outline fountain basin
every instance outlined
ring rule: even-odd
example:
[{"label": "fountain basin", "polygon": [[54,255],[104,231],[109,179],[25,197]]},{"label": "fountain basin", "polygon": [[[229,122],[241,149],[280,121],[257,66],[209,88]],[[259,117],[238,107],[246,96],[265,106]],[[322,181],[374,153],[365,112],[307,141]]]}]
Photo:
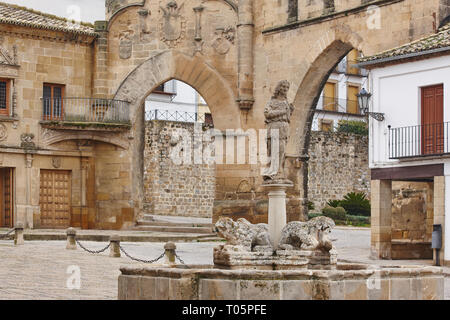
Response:
[{"label": "fountain basin", "polygon": [[123,267],[119,279],[119,292],[118,296],[120,300],[440,300],[444,299],[444,276],[442,268],[415,266],[380,267],[355,264],[338,264],[335,270],[226,270],[210,266],[190,266],[191,269],[163,267],[143,268]]}]

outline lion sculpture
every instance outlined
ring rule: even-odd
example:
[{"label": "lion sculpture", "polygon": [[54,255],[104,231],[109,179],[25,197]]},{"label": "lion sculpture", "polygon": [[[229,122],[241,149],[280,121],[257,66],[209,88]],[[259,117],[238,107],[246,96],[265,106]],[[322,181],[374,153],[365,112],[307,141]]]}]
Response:
[{"label": "lion sculpture", "polygon": [[247,220],[242,218],[236,221],[236,222],[229,218],[222,218],[215,224],[215,229],[219,235],[227,240],[227,245],[238,247],[244,251],[256,252],[261,251],[273,251],[273,247],[270,240],[268,224],[252,224]]},{"label": "lion sculpture", "polygon": [[334,248],[332,242],[328,237],[329,234],[335,226],[334,221],[327,217],[321,216],[312,219],[307,222],[290,222],[283,229],[278,248],[280,250],[307,250],[309,251],[320,250],[324,252],[329,252]]}]

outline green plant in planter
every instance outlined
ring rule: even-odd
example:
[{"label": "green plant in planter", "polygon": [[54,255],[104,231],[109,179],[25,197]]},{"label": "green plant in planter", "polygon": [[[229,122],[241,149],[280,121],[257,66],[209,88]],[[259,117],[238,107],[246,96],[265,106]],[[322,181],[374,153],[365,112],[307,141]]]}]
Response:
[{"label": "green plant in planter", "polygon": [[370,216],[371,212],[371,207],[370,202],[367,198],[365,193],[356,193],[352,192],[352,193],[347,194],[344,198],[340,203],[342,207],[346,210],[349,215],[358,216]]}]

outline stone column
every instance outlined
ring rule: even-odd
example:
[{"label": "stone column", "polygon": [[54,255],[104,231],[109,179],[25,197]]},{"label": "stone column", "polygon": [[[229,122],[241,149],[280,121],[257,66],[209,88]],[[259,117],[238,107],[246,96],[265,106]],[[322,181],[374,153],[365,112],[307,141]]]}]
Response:
[{"label": "stone column", "polygon": [[269,230],[270,236],[274,249],[277,249],[283,228],[287,225],[286,202],[286,190],[294,186],[290,184],[267,184],[262,186],[269,191],[268,196],[269,197],[268,214]]},{"label": "stone column", "polygon": [[33,228],[33,214],[32,191],[33,177],[32,170],[34,157],[32,153],[28,153],[25,155],[26,171],[26,210],[24,220],[24,227],[31,228]]},{"label": "stone column", "polygon": [[95,43],[95,64],[93,84],[93,97],[100,98],[108,98],[109,93],[109,89],[107,85],[108,77],[108,32],[107,28],[108,26],[108,21],[95,21],[95,32],[99,35]]},{"label": "stone column", "polygon": [[375,259],[391,259],[392,223],[392,180],[373,180],[371,183],[371,236],[371,256]]},{"label": "stone column", "polygon": [[254,73],[253,42],[254,31],[253,8],[253,0],[239,0],[239,15],[237,28],[239,57],[238,66],[238,89],[239,93],[238,98],[238,102],[241,109],[246,110],[251,109],[254,103],[253,89]]},{"label": "stone column", "polygon": [[[446,186],[450,184],[450,176],[438,176],[434,178],[434,211],[433,224],[440,224],[442,227],[442,248],[439,255],[439,260],[442,266],[449,265],[450,259],[450,252],[446,252],[446,240],[445,236],[450,230],[446,230],[446,218],[450,213],[446,213],[446,208],[450,208],[450,190],[446,190]],[[436,262],[436,251],[434,250],[433,254],[434,262]],[[446,183],[448,180],[448,184]]]}]

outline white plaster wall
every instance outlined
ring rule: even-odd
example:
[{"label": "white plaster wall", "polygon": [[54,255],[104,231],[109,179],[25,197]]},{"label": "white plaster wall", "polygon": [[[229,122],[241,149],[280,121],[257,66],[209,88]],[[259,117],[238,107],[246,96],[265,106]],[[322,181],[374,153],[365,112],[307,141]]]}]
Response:
[{"label": "white plaster wall", "polygon": [[426,164],[443,163],[443,159],[438,159],[418,161],[407,161],[389,160],[388,139],[388,126],[395,128],[420,125],[421,121],[421,87],[444,83],[444,122],[450,121],[450,110],[449,106],[450,96],[450,55],[389,66],[372,70],[370,74],[370,91],[373,95],[371,111],[384,113],[386,119],[382,122],[370,119],[370,144],[369,148],[370,160],[370,167],[374,168]]},{"label": "white plaster wall", "polygon": [[146,100],[146,111],[161,110],[166,110],[172,112],[172,113],[176,111],[181,113],[185,112],[192,113],[198,112],[199,105],[205,105],[205,101],[197,92],[194,88],[183,82],[175,80],[172,80],[166,83],[166,91],[177,93],[172,96],[169,95],[152,93]]}]

